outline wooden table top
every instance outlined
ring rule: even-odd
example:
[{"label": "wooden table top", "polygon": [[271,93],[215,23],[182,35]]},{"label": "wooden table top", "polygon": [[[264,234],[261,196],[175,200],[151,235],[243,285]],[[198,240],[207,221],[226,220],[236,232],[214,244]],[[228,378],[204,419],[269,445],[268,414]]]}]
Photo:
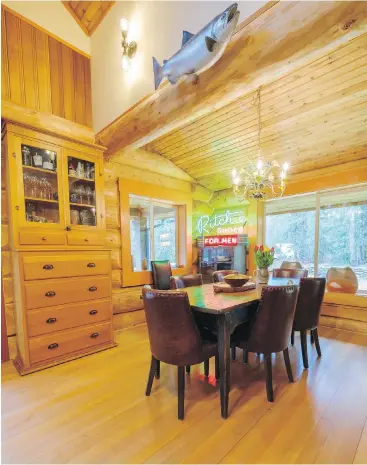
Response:
[{"label": "wooden table top", "polygon": [[205,284],[203,285],[184,288],[185,292],[187,292],[191,307],[198,311],[214,314],[221,314],[235,309],[244,304],[249,304],[258,301],[261,295],[261,287],[243,292],[229,293],[215,293],[214,291],[213,284]]},{"label": "wooden table top", "polygon": [[[259,301],[261,296],[261,292],[264,285],[258,284],[256,288],[248,291],[232,293],[215,293],[214,291],[213,284],[204,284],[204,285],[185,288],[183,290],[187,292],[191,307],[200,312],[219,315],[233,310],[245,304],[250,304]],[[289,285],[289,278],[273,278],[269,280],[268,285],[277,286],[284,286]],[[299,285],[299,280],[295,279],[292,279],[294,285]]]}]

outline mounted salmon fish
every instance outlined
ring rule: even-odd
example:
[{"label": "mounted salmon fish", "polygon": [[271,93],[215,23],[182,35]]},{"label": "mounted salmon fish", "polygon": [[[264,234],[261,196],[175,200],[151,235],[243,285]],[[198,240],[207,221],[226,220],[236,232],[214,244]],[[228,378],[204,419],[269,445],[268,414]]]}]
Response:
[{"label": "mounted salmon fish", "polygon": [[234,3],[223,12],[217,16],[208,24],[195,35],[185,31],[183,32],[182,47],[179,51],[168,60],[164,60],[163,66],[160,66],[157,60],[153,57],[153,64],[155,84],[156,90],[164,77],[168,79],[171,84],[175,84],[179,78],[185,75],[199,75],[215,64],[223,54],[229,42],[237,24],[240,12],[237,10],[238,4]]}]

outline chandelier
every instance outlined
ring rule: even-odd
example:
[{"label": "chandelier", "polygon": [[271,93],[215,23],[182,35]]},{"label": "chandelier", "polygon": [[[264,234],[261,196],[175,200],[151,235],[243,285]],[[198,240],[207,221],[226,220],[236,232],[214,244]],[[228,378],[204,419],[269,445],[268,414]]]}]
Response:
[{"label": "chandelier", "polygon": [[261,152],[261,87],[258,88],[257,95],[257,99],[256,103],[258,118],[258,135],[257,139],[258,145],[258,158],[249,157],[248,167],[239,169],[233,168],[232,173],[233,191],[235,196],[241,199],[255,199],[259,200],[267,198],[270,194],[274,197],[281,197],[285,189],[285,184],[286,174],[289,167],[288,162],[283,163],[282,168],[276,160],[263,162]]}]

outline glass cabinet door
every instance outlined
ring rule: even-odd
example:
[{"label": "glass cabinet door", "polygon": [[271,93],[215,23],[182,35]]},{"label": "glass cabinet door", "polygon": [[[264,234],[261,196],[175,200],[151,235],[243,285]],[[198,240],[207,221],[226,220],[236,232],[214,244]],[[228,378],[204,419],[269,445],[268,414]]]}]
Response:
[{"label": "glass cabinet door", "polygon": [[98,162],[91,157],[86,156],[82,156],[78,153],[68,151],[66,155],[68,187],[68,216],[67,220],[72,228],[91,228],[100,226],[100,198],[101,192],[99,184],[99,169]]},{"label": "glass cabinet door", "polygon": [[37,142],[29,141],[22,139],[20,149],[21,153],[22,191],[24,202],[21,206],[22,223],[27,226],[39,225],[40,226],[51,225],[60,226],[63,221],[59,200],[61,195],[60,188],[60,157],[57,149],[53,147],[37,145]]}]

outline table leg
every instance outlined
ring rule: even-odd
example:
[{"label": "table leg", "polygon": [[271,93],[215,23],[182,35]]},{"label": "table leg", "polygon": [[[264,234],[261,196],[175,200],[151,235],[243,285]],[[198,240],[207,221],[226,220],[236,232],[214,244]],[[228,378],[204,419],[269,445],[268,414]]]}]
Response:
[{"label": "table leg", "polygon": [[230,314],[224,314],[219,316],[218,317],[218,346],[219,358],[220,380],[221,417],[225,419],[228,417],[229,389],[230,390]]}]

